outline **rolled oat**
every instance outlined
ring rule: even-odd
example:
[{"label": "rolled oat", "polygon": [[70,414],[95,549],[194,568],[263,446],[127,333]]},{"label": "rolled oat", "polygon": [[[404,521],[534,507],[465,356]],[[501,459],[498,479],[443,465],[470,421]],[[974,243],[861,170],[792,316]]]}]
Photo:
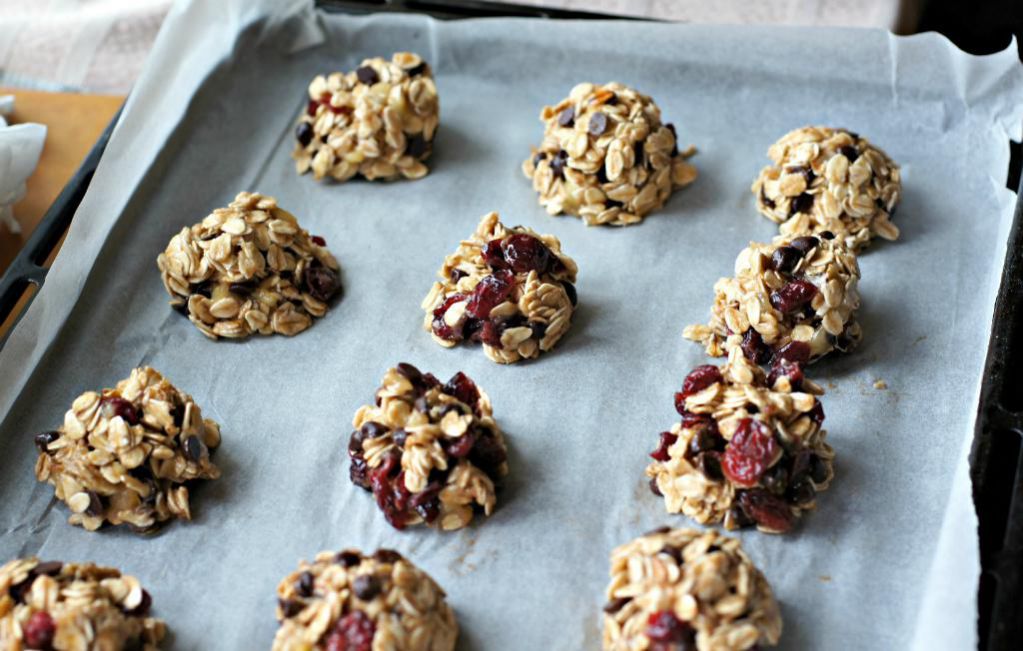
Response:
[{"label": "rolled oat", "polygon": [[135,577],[121,574],[118,570],[89,564],[42,562],[33,557],[11,561],[0,568],[0,649],[7,651],[51,650],[68,651],[158,651],[166,631],[164,622],[149,616],[152,600]]},{"label": "rolled oat", "polygon": [[682,513],[703,524],[723,522],[728,530],[755,524],[762,532],[786,533],[803,513],[816,507],[816,494],[828,488],[833,476],[833,450],[826,442],[826,433],[821,427],[825,416],[818,397],[824,391],[802,375],[800,365],[781,358],[769,374],[745,359],[737,349],[724,366],[699,366],[686,377],[681,391],[675,394],[675,405],[683,420],[662,434],[646,473],[651,479],[651,490],[664,497],[667,512]]},{"label": "rolled oat", "polygon": [[715,532],[663,527],[617,548],[611,554],[610,582],[606,594],[608,602],[604,610],[603,650],[608,651],[657,651],[673,649],[695,649],[699,651],[743,651],[765,645],[776,645],[783,630],[780,609],[766,580],[743,550],[739,540]]},{"label": "rolled oat", "polygon": [[277,588],[278,601],[277,614],[280,625],[272,646],[275,651],[453,651],[458,635],[458,627],[454,613],[445,600],[445,593],[431,577],[394,551],[381,549],[369,557],[356,550],[346,550],[339,553],[321,552],[312,563],[302,562],[298,570],[285,577]]},{"label": "rolled oat", "polygon": [[522,226],[507,228],[500,221],[496,211],[483,216],[476,230],[468,240],[463,240],[456,251],[447,257],[438,273],[440,281],[435,282],[421,306],[425,311],[424,327],[441,346],[451,347],[462,341],[481,342],[486,356],[497,363],[512,363],[537,356],[552,349],[569,328],[577,300],[574,284],[578,270],[575,262],[561,251],[561,243],[553,235],[542,235]]},{"label": "rolled oat", "polygon": [[202,333],[211,338],[244,338],[254,334],[270,335],[275,333],[291,336],[303,331],[327,312],[329,303],[340,290],[339,266],[333,255],[326,249],[326,241],[303,230],[292,214],[280,208],[274,198],[254,193],[241,192],[228,207],[217,209],[202,221],[175,235],[157,261],[166,290],[172,297],[171,306],[186,315]]},{"label": "rolled oat", "polygon": [[856,255],[825,233],[819,236],[777,237],[771,244],[753,243],[739,254],[735,264],[735,277],[720,279],[715,285],[715,298],[709,325],[690,325],[683,330],[684,337],[703,343],[710,356],[723,356],[736,347],[741,349],[752,362],[765,363],[778,351],[795,342],[809,344],[808,358],[797,360],[802,363],[814,361],[835,350],[847,353],[861,340],[861,330],[855,315],[860,303],[858,288],[860,276]]},{"label": "rolled oat", "polygon": [[211,452],[221,444],[220,427],[215,421],[203,418],[200,409],[189,395],[177,389],[151,367],[136,368],[113,389],[86,392],[76,398],[58,430],[36,435],[35,442],[40,451],[35,468],[36,478],[54,485],[56,497],[71,509],[70,523],[94,531],[106,523],[114,525],[127,524],[138,533],[148,533],[170,518],[191,519],[188,484],[194,480],[219,478],[220,472],[210,459]]},{"label": "rolled oat", "polygon": [[640,222],[647,214],[662,207],[674,190],[692,183],[697,175],[696,168],[686,161],[695,153],[695,147],[679,152],[676,130],[672,124],[662,124],[660,110],[651,98],[619,83],[600,85],[582,83],[573,88],[568,98],[553,106],[545,106],[539,116],[545,127],[544,140],[522,164],[522,171],[532,182],[540,202],[550,215],[571,214],[580,217],[589,225],[627,225]]},{"label": "rolled oat", "polygon": [[380,58],[366,59],[355,71],[316,76],[308,87],[309,102],[295,129],[296,144],[293,155],[299,175],[311,170],[318,181],[328,176],[337,181],[345,181],[358,174],[370,180],[417,179],[427,175],[428,169],[424,162],[430,155],[439,119],[439,105],[437,91],[429,65],[416,54],[401,51],[393,55],[390,62]]},{"label": "rolled oat", "polygon": [[752,185],[759,212],[780,225],[781,235],[792,236],[829,232],[853,251],[861,251],[876,235],[888,240],[898,239],[899,229],[890,221],[900,198],[901,184],[899,167],[880,149],[858,134],[846,130],[821,127],[806,127],[789,132],[769,148],[768,155],[775,164],[764,168]]},{"label": "rolled oat", "polygon": [[354,417],[348,452],[351,461],[350,476],[353,483],[373,493],[388,522],[399,529],[422,522],[448,531],[468,526],[478,510],[489,516],[496,505],[495,483],[507,474],[507,452],[502,432],[494,420],[489,397],[461,372],[443,384],[430,373],[422,373],[412,365],[402,363],[386,372],[373,404],[360,407]]}]

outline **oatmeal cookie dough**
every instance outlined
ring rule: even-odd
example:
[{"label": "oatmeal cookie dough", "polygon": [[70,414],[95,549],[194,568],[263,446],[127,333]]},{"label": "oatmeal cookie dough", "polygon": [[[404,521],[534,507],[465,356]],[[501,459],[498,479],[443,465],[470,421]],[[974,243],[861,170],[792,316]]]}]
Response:
[{"label": "oatmeal cookie dough", "polygon": [[611,554],[610,582],[607,589],[608,602],[604,609],[603,650],[608,651],[673,651],[683,649],[702,651],[743,651],[777,643],[783,630],[780,609],[764,576],[745,553],[739,540],[715,532],[663,527],[617,548]]},{"label": "oatmeal cookie dough", "polygon": [[429,65],[416,54],[401,51],[393,55],[390,61],[380,58],[367,59],[353,72],[315,76],[308,88],[308,104],[295,129],[296,146],[292,155],[300,175],[312,170],[315,179],[320,180],[328,176],[337,181],[345,181],[358,174],[370,180],[417,179],[427,175],[428,169],[424,162],[430,155],[439,119],[439,105],[437,91]]},{"label": "oatmeal cookie dough", "polygon": [[708,355],[719,357],[738,347],[752,361],[766,364],[778,350],[795,341],[809,344],[809,356],[802,363],[815,361],[833,351],[846,352],[852,350],[861,338],[861,329],[856,317],[860,302],[858,287],[860,273],[856,255],[842,245],[827,231],[816,236],[778,237],[770,244],[752,243],[740,253],[735,263],[735,276],[721,279],[714,285],[715,295],[709,325],[688,325],[683,332],[684,337],[704,344]]},{"label": "oatmeal cookie dough", "polygon": [[372,492],[388,523],[398,529],[422,523],[448,530],[460,529],[471,522],[475,513],[491,514],[496,504],[495,484],[507,473],[507,451],[502,432],[494,420],[489,397],[460,371],[444,384],[430,373],[422,373],[412,365],[402,363],[386,372],[374,403],[360,407],[355,414],[348,448],[351,482]]},{"label": "oatmeal cookie dough", "polygon": [[495,211],[482,218],[475,232],[447,257],[438,273],[439,281],[435,282],[421,306],[425,311],[424,327],[441,346],[451,347],[462,341],[481,342],[486,356],[497,363],[510,363],[532,358],[552,349],[569,328],[577,300],[574,284],[577,272],[576,262],[562,252],[559,240],[551,235],[542,235],[522,226],[508,228],[501,223]]},{"label": "oatmeal cookie dough", "polygon": [[900,168],[880,149],[858,134],[846,130],[821,127],[806,127],[789,132],[769,148],[768,154],[774,164],[763,168],[752,186],[759,212],[779,225],[782,236],[793,236],[828,231],[849,248],[860,252],[876,236],[896,241],[900,231],[890,220],[901,197]]},{"label": "oatmeal cookie dough", "polygon": [[454,613],[445,600],[445,593],[431,577],[394,551],[381,548],[369,557],[356,550],[346,550],[339,553],[321,552],[312,563],[304,562],[279,584],[277,615],[280,625],[272,646],[274,651],[453,651],[459,632]]},{"label": "oatmeal cookie dough", "polygon": [[38,434],[34,439],[39,452],[35,468],[35,477],[54,486],[56,498],[66,503],[72,513],[68,522],[94,531],[106,523],[113,525],[127,524],[137,533],[149,533],[171,518],[191,519],[188,484],[194,480],[219,478],[220,472],[209,457],[221,440],[219,425],[211,419],[204,419],[198,406],[189,395],[179,390],[149,366],[134,370],[114,388],[99,392],[89,391],[76,398],[58,430]]},{"label": "oatmeal cookie dough", "polygon": [[7,651],[129,651],[157,651],[165,635],[164,621],[150,617],[151,597],[135,577],[122,574],[116,569],[87,564],[40,562],[36,557],[12,560],[0,568],[0,649]]},{"label": "oatmeal cookie dough", "polygon": [[280,208],[274,198],[255,193],[241,192],[228,207],[216,209],[200,223],[185,228],[172,238],[165,251],[158,256],[157,262],[165,288],[172,298],[171,306],[185,315],[202,333],[211,338],[245,338],[253,334],[291,336],[306,330],[314,320],[326,314],[330,302],[340,291],[339,265],[321,237],[308,235],[292,214]]},{"label": "oatmeal cookie dough", "polygon": [[695,368],[685,379],[681,391],[675,394],[675,405],[683,420],[662,434],[646,471],[653,493],[663,495],[668,513],[682,513],[702,524],[723,523],[728,530],[753,525],[763,532],[780,533],[788,532],[803,513],[815,508],[817,494],[828,488],[833,476],[833,449],[825,442],[824,413],[818,397],[824,391],[802,375],[801,365],[788,357],[799,358],[807,344],[793,342],[768,373],[748,361],[736,350],[723,366],[706,365]]},{"label": "oatmeal cookie dough", "polygon": [[662,124],[659,108],[650,97],[619,83],[600,85],[582,83],[573,88],[568,98],[553,106],[545,106],[540,116],[545,128],[543,141],[522,164],[523,174],[532,181],[540,202],[550,215],[569,214],[582,218],[587,225],[627,225],[640,222],[649,213],[662,207],[673,191],[694,182],[697,168],[685,161],[695,153],[695,147],[679,152],[676,130],[672,124]]}]

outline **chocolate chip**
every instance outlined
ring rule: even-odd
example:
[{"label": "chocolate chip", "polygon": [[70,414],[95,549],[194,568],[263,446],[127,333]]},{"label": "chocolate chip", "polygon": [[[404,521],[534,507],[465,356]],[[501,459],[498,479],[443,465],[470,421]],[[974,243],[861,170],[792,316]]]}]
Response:
[{"label": "chocolate chip", "polygon": [[380,79],[377,73],[371,66],[362,66],[356,70],[356,76],[361,83],[369,85],[375,84]]},{"label": "chocolate chip", "polygon": [[353,591],[357,598],[363,601],[367,601],[371,600],[379,594],[381,590],[381,583],[374,575],[359,575],[353,582]]},{"label": "chocolate chip", "polygon": [[827,480],[828,472],[827,466],[821,458],[816,455],[812,455],[809,460],[810,476],[813,481],[818,484],[822,483]]},{"label": "chocolate chip", "polygon": [[193,294],[198,294],[203,296],[207,298],[210,298],[212,294],[212,282],[208,280],[200,282],[196,285],[192,291]]},{"label": "chocolate chip", "polygon": [[741,528],[750,526],[755,523],[737,503],[729,511],[730,519],[735,523],[736,527]]},{"label": "chocolate chip", "polygon": [[578,301],[576,289],[573,284],[567,281],[562,281],[562,285],[572,305],[572,306],[576,306]]},{"label": "chocolate chip", "polygon": [[808,481],[804,480],[792,485],[787,494],[787,498],[789,502],[798,506],[807,505],[815,499],[816,493],[813,484]]},{"label": "chocolate chip", "polygon": [[644,141],[638,141],[634,143],[634,165],[637,167],[641,165],[641,163],[644,151]]},{"label": "chocolate chip", "polygon": [[352,550],[345,550],[336,554],[335,561],[336,563],[346,568],[352,567],[360,564],[362,559],[361,554]]},{"label": "chocolate chip", "polygon": [[420,370],[413,365],[403,362],[396,365],[396,371],[412,383],[414,386],[422,382],[422,374]]},{"label": "chocolate chip", "polygon": [[784,273],[788,272],[795,268],[804,255],[801,251],[792,246],[782,246],[775,250],[770,259],[770,268],[776,271]]},{"label": "chocolate chip", "polygon": [[616,94],[612,92],[612,94],[604,103],[605,105],[612,106],[617,105],[619,100]]},{"label": "chocolate chip", "polygon": [[607,199],[605,202],[605,206],[609,209],[614,208],[623,208],[625,203],[611,199]]},{"label": "chocolate chip", "polygon": [[314,587],[314,576],[309,572],[307,571],[300,574],[298,578],[295,582],[294,587],[298,594],[303,597],[308,597],[312,595]]},{"label": "chocolate chip", "polygon": [[768,198],[764,192],[763,188],[761,188],[759,197],[761,202],[766,207],[773,210],[776,206],[775,202],[772,199]]},{"label": "chocolate chip", "polygon": [[298,614],[304,609],[304,605],[300,602],[296,600],[279,599],[279,604],[284,618],[291,618]]},{"label": "chocolate chip", "polygon": [[426,140],[421,133],[412,136],[407,139],[405,153],[417,159],[427,152],[429,143]]},{"label": "chocolate chip", "polygon": [[710,452],[703,452],[696,456],[696,464],[699,470],[709,479],[716,481],[722,480],[724,476],[721,468],[720,453],[712,451]]},{"label": "chocolate chip", "polygon": [[300,122],[295,129],[295,137],[299,144],[303,147],[307,146],[312,140],[314,133],[311,125],[307,122]]},{"label": "chocolate chip", "polygon": [[400,447],[404,447],[405,442],[407,438],[407,432],[403,429],[398,429],[392,434],[393,438],[394,444]]},{"label": "chocolate chip", "polygon": [[607,117],[605,113],[601,112],[597,112],[591,115],[588,125],[588,133],[596,137],[601,135],[607,130]]},{"label": "chocolate chip", "polygon": [[599,183],[603,184],[608,182],[608,178],[606,172],[605,166],[601,165],[597,170],[596,177]]},{"label": "chocolate chip", "polygon": [[99,517],[103,515],[104,510],[101,498],[98,494],[92,491],[88,491],[89,500],[89,504],[85,512],[88,515],[94,517]]},{"label": "chocolate chip", "polygon": [[620,610],[631,601],[632,597],[620,597],[612,600],[605,605],[603,609],[604,613],[613,614]]},{"label": "chocolate chip", "polygon": [[535,153],[532,159],[532,162],[534,166],[538,165],[540,161],[544,160],[546,157],[546,153],[541,151]]},{"label": "chocolate chip", "polygon": [[56,441],[60,435],[58,431],[48,431],[36,435],[34,438],[34,442],[40,453],[49,453],[48,445]]},{"label": "chocolate chip", "polygon": [[673,139],[673,144],[671,152],[671,157],[677,156],[679,152],[678,145],[678,139],[676,129],[672,123],[669,123],[665,125],[668,130],[672,133]]},{"label": "chocolate chip", "polygon": [[847,145],[840,148],[839,152],[848,159],[851,164],[859,157],[859,151],[856,147]]},{"label": "chocolate chip", "polygon": [[666,525],[654,529],[647,532],[643,536],[649,536],[663,534],[671,531],[671,527]]},{"label": "chocolate chip", "polygon": [[572,127],[574,124],[575,114],[574,107],[569,106],[560,112],[557,119],[558,125],[562,127]]},{"label": "chocolate chip", "polygon": [[804,192],[791,200],[790,209],[790,215],[801,213],[809,212],[813,205],[814,201],[814,196]]},{"label": "chocolate chip", "polygon": [[669,545],[665,545],[660,551],[660,553],[667,555],[677,562],[678,566],[684,563],[681,549],[677,547]]},{"label": "chocolate chip", "polygon": [[388,563],[393,564],[403,559],[402,555],[396,551],[389,549],[379,549],[374,554],[374,559],[382,563]]},{"label": "chocolate chip", "polygon": [[142,589],[142,596],[139,604],[134,609],[125,610],[126,615],[134,617],[144,617],[148,615],[152,605],[152,598],[148,591]]},{"label": "chocolate chip", "polygon": [[363,424],[360,429],[360,432],[364,438],[377,438],[386,434],[390,430],[386,426],[374,421],[370,421]]},{"label": "chocolate chip", "polygon": [[564,150],[559,150],[552,159],[550,165],[553,173],[556,178],[564,178],[564,169],[567,163],[568,155]]},{"label": "chocolate chip", "polygon": [[202,456],[204,446],[197,436],[190,436],[184,440],[184,449],[187,457],[194,462],[199,462]]},{"label": "chocolate chip", "polygon": [[414,402],[414,406],[415,410],[424,413],[429,413],[430,407],[424,395],[420,395]]},{"label": "chocolate chip", "polygon": [[826,240],[832,240],[836,237],[835,236],[831,231],[826,230],[819,233],[820,237]]},{"label": "chocolate chip", "polygon": [[182,302],[176,304],[172,303],[171,306],[174,311],[183,316],[188,316],[188,308],[186,302]]},{"label": "chocolate chip", "polygon": [[804,255],[814,248],[819,246],[819,240],[813,236],[803,236],[794,239],[790,242],[790,246],[798,250]]},{"label": "chocolate chip", "polygon": [[418,64],[406,70],[406,74],[407,74],[411,77],[419,76],[421,74],[426,70],[427,66],[426,61],[421,61]]},{"label": "chocolate chip", "polygon": [[663,496],[663,494],[659,488],[656,478],[651,478],[649,482],[649,486],[652,493],[657,496]]},{"label": "chocolate chip", "polygon": [[250,281],[238,283],[231,283],[229,286],[229,291],[244,297],[249,296],[255,288],[256,284],[255,280],[250,280]]},{"label": "chocolate chip", "polygon": [[810,167],[806,166],[790,166],[785,168],[786,173],[791,174],[799,174],[803,176],[808,187],[816,177],[816,176]]}]

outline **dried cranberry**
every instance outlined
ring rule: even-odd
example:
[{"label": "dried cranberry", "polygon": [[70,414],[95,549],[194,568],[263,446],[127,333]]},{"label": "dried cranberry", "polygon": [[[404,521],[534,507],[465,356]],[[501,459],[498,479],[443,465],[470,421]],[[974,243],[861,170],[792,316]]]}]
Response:
[{"label": "dried cranberry", "polygon": [[[647,621],[646,636],[653,642],[665,645],[677,645],[676,649],[686,649],[695,648],[695,642],[694,631],[687,623],[680,620],[671,611],[658,611],[651,614]],[[661,649],[669,649],[674,647],[660,646]]]},{"label": "dried cranberry", "polygon": [[781,246],[775,250],[771,257],[769,267],[774,270],[781,273],[787,273],[794,269],[803,257],[803,253],[792,246]]},{"label": "dried cranberry", "polygon": [[705,427],[697,430],[695,434],[691,437],[687,450],[687,454],[690,458],[694,458],[701,453],[715,450],[719,451],[725,448],[725,439],[719,435],[715,427],[714,429]]},{"label": "dried cranberry", "polygon": [[375,84],[379,79],[377,72],[371,66],[361,66],[356,71],[356,76],[361,83],[369,85]]},{"label": "dried cranberry", "polygon": [[304,290],[315,299],[322,302],[328,302],[337,292],[340,287],[339,275],[315,259],[305,269],[303,280]]},{"label": "dried cranberry", "polygon": [[483,256],[486,263],[493,269],[503,269],[509,267],[505,258],[501,239],[495,239],[488,242],[483,249]]},{"label": "dried cranberry", "polygon": [[735,432],[725,449],[722,461],[723,472],[732,482],[740,486],[749,487],[756,485],[760,478],[779,454],[779,447],[770,428],[760,421],[749,418],[741,420]]},{"label": "dried cranberry", "polygon": [[56,441],[60,435],[58,431],[48,431],[35,435],[34,442],[40,453],[49,453],[48,445]]},{"label": "dried cranberry", "polygon": [[718,481],[724,479],[721,462],[721,453],[716,451],[711,451],[698,454],[695,459],[695,465],[709,480]]},{"label": "dried cranberry", "polygon": [[110,418],[119,416],[127,423],[131,425],[136,425],[139,421],[139,414],[132,403],[120,397],[114,396],[109,396],[102,399],[101,404],[105,414]]},{"label": "dried cranberry", "polygon": [[370,487],[368,476],[369,471],[367,462],[362,454],[357,454],[351,456],[351,465],[349,471],[349,475],[352,482],[356,485],[368,490]]},{"label": "dried cranberry", "polygon": [[553,256],[547,246],[537,238],[528,234],[518,233],[505,238],[501,243],[504,257],[514,272],[523,273],[535,270],[539,273],[547,271],[551,264]]},{"label": "dried cranberry", "polygon": [[308,122],[300,122],[295,129],[295,135],[296,139],[302,147],[307,146],[311,141],[314,135],[312,127]]},{"label": "dried cranberry", "polygon": [[804,364],[809,361],[811,354],[811,349],[809,343],[793,340],[775,351],[774,356],[774,360],[783,359],[800,364]]},{"label": "dried cranberry", "polygon": [[790,209],[790,215],[809,212],[813,205],[814,201],[814,195],[804,192],[791,200]]},{"label": "dried cranberry", "polygon": [[307,106],[306,112],[310,117],[314,117],[320,104],[320,102],[316,100],[309,100]]},{"label": "dried cranberry", "polygon": [[682,412],[682,427],[687,429],[708,428],[716,434],[718,433],[717,424],[711,415],[707,414],[697,414],[690,412]]},{"label": "dried cranberry", "polygon": [[822,405],[818,399],[811,410],[807,414],[811,419],[814,422],[819,426],[823,423],[825,417]]},{"label": "dried cranberry", "polygon": [[383,512],[388,522],[397,529],[403,529],[405,525],[406,500],[408,496],[408,492],[404,484],[404,476],[400,469],[400,453],[392,452],[384,456],[380,465],[369,472],[369,482],[373,493],[379,507]]},{"label": "dried cranberry", "polygon": [[36,650],[49,651],[52,647],[53,640],[56,632],[56,626],[54,621],[48,613],[40,611],[32,614],[25,626],[23,633],[25,643],[28,648]]},{"label": "dried cranberry", "polygon": [[505,462],[507,458],[506,452],[492,431],[486,428],[480,428],[477,432],[478,438],[469,456],[469,460],[477,467],[494,480],[499,478],[498,470]]},{"label": "dried cranberry", "polygon": [[558,116],[557,121],[559,126],[567,128],[574,125],[575,114],[574,107],[570,106],[561,111]]},{"label": "dried cranberry", "polygon": [[293,600],[279,599],[278,603],[284,618],[291,618],[298,614],[304,609],[304,605],[301,601]]},{"label": "dried cranberry", "polygon": [[359,565],[362,559],[361,555],[357,552],[350,550],[345,550],[338,553],[335,558],[335,562],[343,567],[348,568]]},{"label": "dried cranberry", "polygon": [[313,235],[310,239],[315,244],[324,248],[327,244],[325,238],[317,235]]},{"label": "dried cranberry", "polygon": [[482,319],[489,317],[490,311],[508,297],[514,288],[514,274],[507,270],[495,270],[493,274],[484,278],[478,283],[469,300],[466,311],[471,316]]},{"label": "dried cranberry", "polygon": [[341,618],[326,640],[326,651],[372,651],[372,644],[375,633],[375,625],[366,613],[359,611],[353,611]]},{"label": "dried cranberry", "polygon": [[677,435],[667,431],[661,433],[658,446],[649,456],[657,461],[666,462],[670,459],[669,449],[677,440]]},{"label": "dried cranberry", "polygon": [[788,532],[792,527],[794,520],[790,507],[783,499],[761,489],[756,489],[739,492],[739,504],[747,516],[759,525],[769,530],[777,532]]},{"label": "dried cranberry", "polygon": [[774,387],[777,381],[783,377],[787,378],[791,389],[795,391],[801,388],[804,377],[801,363],[790,361],[782,357],[776,357],[772,364],[767,378],[768,386]]},{"label": "dried cranberry", "polygon": [[497,347],[501,347],[501,338],[502,330],[495,322],[488,320],[481,323],[478,336],[480,341],[491,346]]},{"label": "dried cranberry", "polygon": [[466,300],[466,297],[460,294],[453,294],[446,299],[433,313],[432,329],[434,334],[443,339],[450,341],[459,341],[463,339],[463,334],[460,329],[453,328],[445,323],[444,316],[450,307],[456,303]]},{"label": "dried cranberry", "polygon": [[744,355],[747,359],[755,364],[761,364],[765,363],[770,359],[771,351],[769,347],[763,341],[761,334],[755,328],[751,327],[744,334],[740,347]]},{"label": "dried cranberry", "polygon": [[774,307],[783,313],[790,313],[811,302],[819,291],[813,284],[805,280],[794,280],[770,294],[770,302]]},{"label": "dried cranberry", "polygon": [[810,504],[815,499],[816,493],[814,486],[810,481],[804,479],[798,482],[794,482],[788,490],[786,497],[791,504],[798,506],[802,506]]},{"label": "dried cranberry", "polygon": [[701,365],[692,370],[684,380],[681,393],[686,397],[695,394],[716,383],[723,381],[723,377],[718,367],[711,365]]},{"label": "dried cranberry", "polygon": [[475,410],[480,397],[478,389],[474,382],[461,371],[452,376],[442,389],[443,392],[454,397],[474,410]]},{"label": "dried cranberry", "polygon": [[469,455],[479,436],[474,431],[470,431],[454,439],[449,439],[443,447],[449,456],[456,458],[463,458]]},{"label": "dried cranberry", "polygon": [[657,480],[655,476],[654,478],[651,478],[648,484],[650,489],[653,494],[659,497],[663,495],[657,484]]}]

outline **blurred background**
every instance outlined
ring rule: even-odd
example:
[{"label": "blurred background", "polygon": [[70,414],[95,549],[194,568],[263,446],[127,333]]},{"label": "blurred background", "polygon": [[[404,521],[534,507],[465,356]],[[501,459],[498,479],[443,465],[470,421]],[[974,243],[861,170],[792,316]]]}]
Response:
[{"label": "blurred background", "polygon": [[[0,101],[0,119],[12,124],[38,123],[47,127],[37,165],[20,193],[6,195],[8,203],[16,198],[5,221],[0,213],[0,275],[5,270],[115,114],[143,67],[146,58],[172,0],[0,0],[0,96],[13,96],[13,109]],[[1003,49],[1023,32],[1023,0],[666,0],[517,0],[520,4],[550,12],[596,13],[701,24],[712,23],[877,27],[904,34],[938,30],[969,53],[989,53]],[[419,10],[433,8],[450,15],[465,15],[494,9],[487,2],[444,0],[333,0],[337,4],[355,11],[397,10],[407,4]],[[14,174],[0,163],[0,178]],[[3,189],[0,185],[0,211],[4,205]]]}]

